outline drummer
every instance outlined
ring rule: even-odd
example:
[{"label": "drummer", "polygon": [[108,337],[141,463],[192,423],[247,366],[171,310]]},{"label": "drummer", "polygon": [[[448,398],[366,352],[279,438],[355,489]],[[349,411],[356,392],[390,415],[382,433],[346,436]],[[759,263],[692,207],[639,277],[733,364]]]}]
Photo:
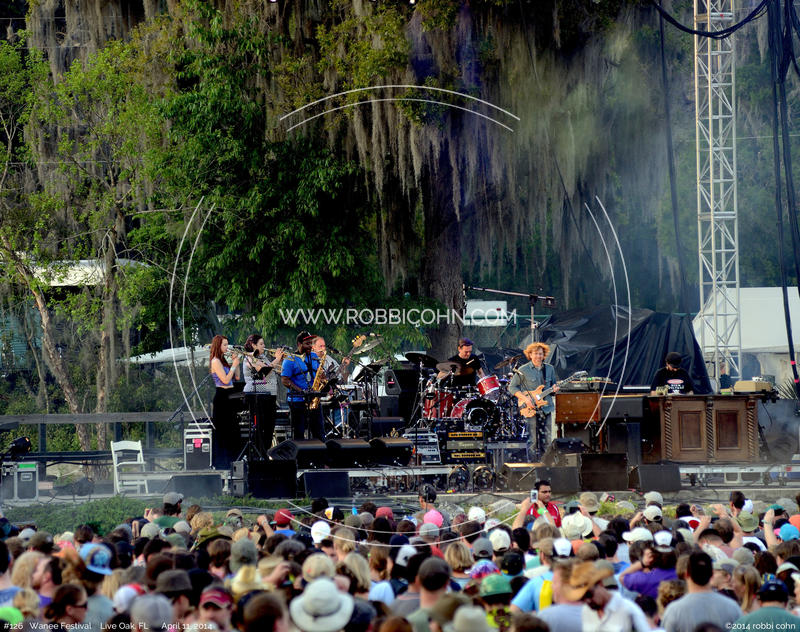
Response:
[{"label": "drummer", "polygon": [[460,338],[458,341],[457,354],[449,358],[447,362],[453,363],[459,365],[458,370],[452,372],[440,371],[436,378],[441,380],[451,375],[451,385],[454,387],[473,387],[477,384],[478,380],[484,377],[484,373],[478,356],[472,354],[473,342],[467,338]]}]

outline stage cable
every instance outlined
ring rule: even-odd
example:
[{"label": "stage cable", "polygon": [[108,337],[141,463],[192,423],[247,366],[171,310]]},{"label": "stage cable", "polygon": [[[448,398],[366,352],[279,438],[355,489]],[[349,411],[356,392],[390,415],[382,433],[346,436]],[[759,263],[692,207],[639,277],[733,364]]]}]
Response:
[{"label": "stage cable", "polygon": [[667,154],[669,174],[670,192],[678,265],[680,280],[681,302],[681,311],[689,314],[689,305],[688,290],[686,282],[687,277],[685,269],[679,217],[677,186],[671,120],[670,94],[665,52],[665,42],[664,19],[663,15],[659,14],[661,69],[666,129]]},{"label": "stage cable", "polygon": [[[780,167],[781,161],[780,142],[778,137],[779,113],[778,88],[779,80],[779,66],[778,47],[782,40],[780,25],[779,13],[773,2],[768,5],[768,27],[769,57],[772,83],[773,127],[773,150],[775,189],[775,203],[777,214],[778,248],[784,315],[796,400],[800,401],[800,381],[795,360],[792,329],[789,307],[786,270],[786,266],[784,258],[784,237],[782,211],[781,178]],[[787,139],[783,138],[785,144]]]},{"label": "stage cable", "polygon": [[766,7],[779,0],[763,0],[741,21],[729,27],[716,31],[707,31],[690,28],[682,24],[664,9],[654,0],[650,0],[655,8],[663,17],[668,22],[680,30],[686,33],[716,39],[725,39],[752,21],[761,17],[764,13]]}]

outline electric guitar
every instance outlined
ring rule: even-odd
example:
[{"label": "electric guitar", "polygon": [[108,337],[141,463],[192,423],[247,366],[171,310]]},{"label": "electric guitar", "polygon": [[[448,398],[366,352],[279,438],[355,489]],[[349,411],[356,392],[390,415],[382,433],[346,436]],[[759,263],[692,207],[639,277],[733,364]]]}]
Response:
[{"label": "electric guitar", "polygon": [[352,347],[349,353],[343,358],[341,363],[337,372],[337,378],[343,381],[346,374],[347,369],[349,365],[345,363],[345,360],[351,361],[355,351],[366,341],[367,337],[366,335],[358,335],[352,342]]},{"label": "electric guitar", "polygon": [[567,378],[558,382],[545,390],[544,384],[531,391],[521,391],[514,394],[518,400],[519,411],[522,416],[528,418],[534,416],[538,410],[549,403],[544,399],[554,392],[554,388],[559,388],[564,384],[577,380],[588,375],[588,371],[579,371],[574,373]]}]

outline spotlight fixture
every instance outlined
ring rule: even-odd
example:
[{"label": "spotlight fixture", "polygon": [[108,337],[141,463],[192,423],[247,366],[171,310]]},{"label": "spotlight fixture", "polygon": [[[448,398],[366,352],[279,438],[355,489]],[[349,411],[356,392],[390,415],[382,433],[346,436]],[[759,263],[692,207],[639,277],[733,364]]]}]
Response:
[{"label": "spotlight fixture", "polygon": [[8,453],[11,459],[18,459],[29,453],[31,449],[31,440],[27,437],[18,437],[12,441],[8,449]]}]

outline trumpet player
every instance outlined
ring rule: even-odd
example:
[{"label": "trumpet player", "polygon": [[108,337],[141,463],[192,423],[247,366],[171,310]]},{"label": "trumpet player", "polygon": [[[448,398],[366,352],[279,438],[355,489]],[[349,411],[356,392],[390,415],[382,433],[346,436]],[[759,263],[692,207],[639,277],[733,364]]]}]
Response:
[{"label": "trumpet player", "polygon": [[281,373],[282,384],[287,388],[287,402],[289,406],[294,438],[298,440],[304,440],[307,428],[311,437],[320,440],[324,439],[324,428],[321,407],[312,408],[308,406],[314,398],[307,395],[314,383],[317,372],[320,366],[320,358],[311,349],[316,336],[304,330],[297,335],[297,353],[289,356],[283,361]]},{"label": "trumpet player", "polygon": [[247,394],[246,398],[259,447],[263,453],[271,447],[274,432],[277,403],[277,372],[281,368],[284,355],[283,348],[278,348],[272,361],[266,361],[264,338],[257,334],[251,334],[247,339],[244,346],[245,354],[242,366],[245,383],[243,391]]},{"label": "trumpet player", "polygon": [[239,377],[239,369],[240,359],[236,355],[230,364],[225,357],[229,349],[228,338],[217,334],[212,340],[210,351],[210,369],[216,388],[213,402],[212,417],[214,429],[214,466],[218,469],[229,469],[231,462],[237,456],[240,442],[239,430],[236,415],[236,410],[229,397],[233,390],[233,380]]}]

